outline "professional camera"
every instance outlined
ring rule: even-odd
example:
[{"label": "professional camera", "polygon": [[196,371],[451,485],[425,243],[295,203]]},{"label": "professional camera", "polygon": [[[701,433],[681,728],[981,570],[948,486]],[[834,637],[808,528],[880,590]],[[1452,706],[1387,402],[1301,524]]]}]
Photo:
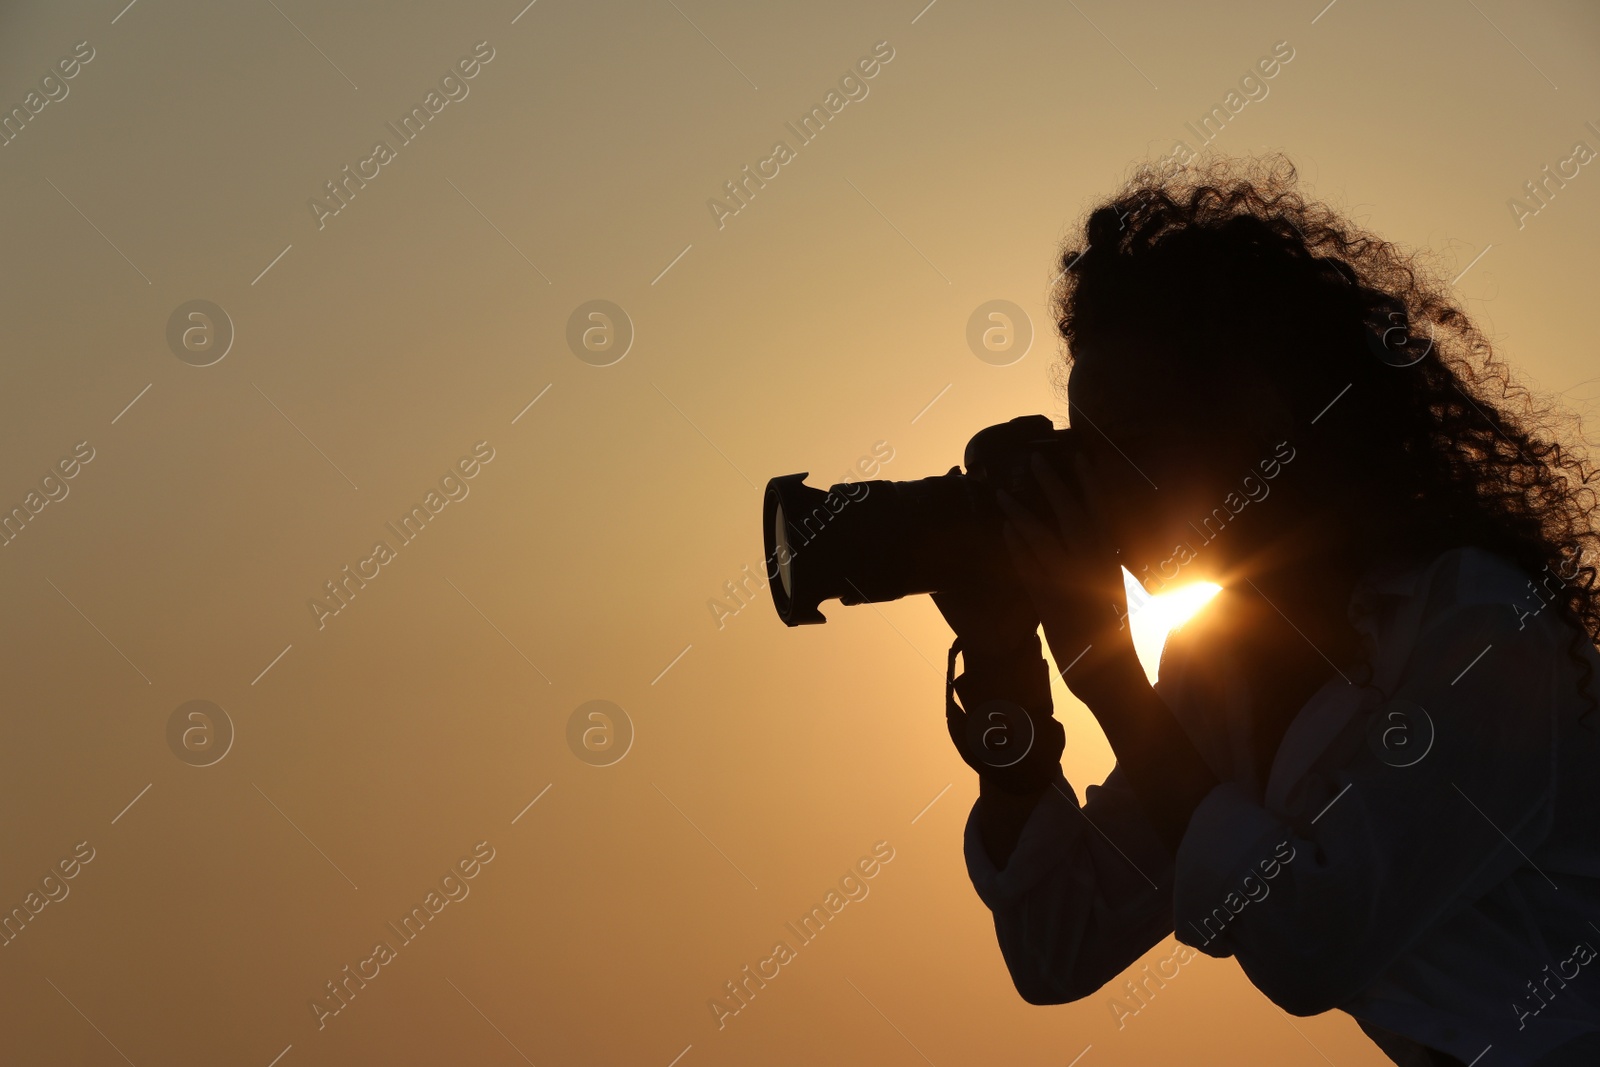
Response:
[{"label": "professional camera", "polygon": [[965,446],[965,474],[956,466],[944,475],[906,481],[879,480],[836,484],[827,492],[805,485],[806,472],[775,477],[768,482],[762,505],[768,582],[779,617],[789,626],[827,621],[817,607],[823,599],[836,598],[844,605],[889,601],[916,594],[1019,584],[1002,532],[1005,517],[994,494],[999,488],[1042,517],[1053,514],[1029,468],[1034,452],[1066,477],[1080,440],[1071,429],[1055,429],[1047,415],[1025,415],[978,431]]}]

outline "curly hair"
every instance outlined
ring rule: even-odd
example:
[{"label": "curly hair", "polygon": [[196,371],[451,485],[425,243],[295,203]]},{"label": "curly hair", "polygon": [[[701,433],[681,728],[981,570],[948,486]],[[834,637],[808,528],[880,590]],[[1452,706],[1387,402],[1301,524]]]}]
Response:
[{"label": "curly hair", "polygon": [[1591,680],[1583,639],[1600,646],[1600,535],[1596,529],[1596,471],[1586,460],[1579,423],[1519,385],[1421,253],[1404,251],[1297,191],[1295,167],[1279,153],[1259,158],[1219,158],[1183,165],[1168,161],[1138,166],[1119,190],[1095,204],[1063,246],[1052,309],[1068,351],[1051,372],[1063,396],[1069,364],[1108,334],[1145,340],[1178,403],[1196,411],[1195,400],[1219,399],[1250,378],[1268,382],[1295,412],[1340,412],[1317,430],[1339,433],[1337,466],[1326,467],[1363,506],[1347,512],[1353,538],[1366,545],[1437,551],[1469,543],[1499,553],[1542,582],[1541,601],[1549,601],[1575,630],[1569,650]]}]

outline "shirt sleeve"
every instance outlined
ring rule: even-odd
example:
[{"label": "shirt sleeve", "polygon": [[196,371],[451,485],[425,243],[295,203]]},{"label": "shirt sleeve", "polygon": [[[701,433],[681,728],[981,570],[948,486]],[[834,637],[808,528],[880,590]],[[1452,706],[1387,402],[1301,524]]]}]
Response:
[{"label": "shirt sleeve", "polygon": [[[1413,592],[1414,638],[1393,627],[1380,635],[1376,661],[1397,656],[1392,694],[1367,685],[1340,695],[1345,721],[1329,725],[1326,744],[1297,779],[1259,799],[1236,783],[1222,782],[1197,806],[1176,857],[1174,916],[1178,939],[1214,956],[1234,955],[1251,981],[1279,1006],[1298,1016],[1324,1011],[1358,995],[1430,929],[1523,866],[1553,825],[1556,710],[1583,670],[1566,654],[1571,630],[1551,608],[1528,620],[1514,606],[1528,597],[1528,579],[1507,562],[1478,550],[1456,551],[1425,571]],[[1284,743],[1287,749],[1302,723],[1298,717]]]},{"label": "shirt sleeve", "polygon": [[1015,850],[1002,869],[996,869],[984,849],[976,804],[965,827],[964,850],[968,871],[978,895],[993,913],[997,940],[1018,993],[1031,1004],[1060,1004],[1094,993],[1172,931],[1172,855],[1143,814],[1118,768],[1113,769],[1103,784],[1089,786],[1081,808],[1072,787],[1060,773],[1029,816]]}]

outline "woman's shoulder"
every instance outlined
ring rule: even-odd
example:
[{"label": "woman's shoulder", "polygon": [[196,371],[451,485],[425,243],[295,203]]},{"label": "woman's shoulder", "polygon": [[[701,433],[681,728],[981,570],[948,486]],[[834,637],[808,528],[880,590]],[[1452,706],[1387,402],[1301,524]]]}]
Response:
[{"label": "woman's shoulder", "polygon": [[1535,621],[1542,637],[1553,639],[1566,637],[1560,610],[1543,610],[1559,601],[1565,579],[1553,568],[1535,569],[1504,552],[1474,544],[1462,544],[1428,552],[1388,558],[1368,569],[1352,590],[1348,607],[1348,621],[1378,649],[1386,650],[1391,657],[1406,652],[1424,634],[1439,626],[1477,631],[1485,627],[1520,631]]},{"label": "woman's shoulder", "polygon": [[1496,667],[1525,675],[1533,685],[1536,677],[1553,670],[1593,669],[1600,655],[1560,607],[1567,577],[1551,566],[1533,567],[1507,553],[1477,544],[1451,546],[1424,556],[1413,556],[1407,564],[1372,568],[1357,585],[1350,600],[1349,620],[1368,640],[1370,681],[1383,691],[1391,691],[1403,677],[1428,673],[1435,661],[1475,663],[1480,655],[1496,647]]}]

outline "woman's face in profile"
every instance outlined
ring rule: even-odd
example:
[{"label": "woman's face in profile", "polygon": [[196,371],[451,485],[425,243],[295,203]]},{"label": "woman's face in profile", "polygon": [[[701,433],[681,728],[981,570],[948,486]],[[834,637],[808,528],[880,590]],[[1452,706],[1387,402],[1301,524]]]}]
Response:
[{"label": "woman's face in profile", "polygon": [[[1262,434],[1248,411],[1208,408],[1185,394],[1178,385],[1164,380],[1152,360],[1142,359],[1129,346],[1115,347],[1102,341],[1073,361],[1068,383],[1070,418],[1100,472],[1105,516],[1123,565],[1140,580],[1174,581],[1215,580],[1250,548],[1240,530],[1234,529],[1229,504],[1243,516],[1247,477],[1254,487],[1261,484],[1258,462],[1271,457],[1271,449],[1262,454]],[[1220,508],[1225,521],[1203,525]]]}]

